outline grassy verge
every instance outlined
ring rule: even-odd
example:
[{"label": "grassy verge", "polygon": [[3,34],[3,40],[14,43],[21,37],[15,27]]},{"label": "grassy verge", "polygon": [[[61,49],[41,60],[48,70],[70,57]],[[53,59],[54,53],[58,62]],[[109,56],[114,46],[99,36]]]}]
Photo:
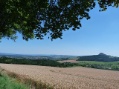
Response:
[{"label": "grassy verge", "polygon": [[0,74],[0,89],[29,89],[26,85],[19,82],[15,79],[10,77],[6,74],[1,71]]},{"label": "grassy verge", "polygon": [[53,89],[53,86],[50,85],[42,82],[40,81],[36,81],[25,76],[22,76],[8,71],[4,71],[4,70],[0,68],[0,89]]},{"label": "grassy verge", "polygon": [[[6,71],[7,74],[8,74],[8,76],[10,76],[10,77],[17,79],[17,81],[18,81],[28,86],[29,88],[26,89],[53,89],[53,86],[49,85],[49,84],[44,83],[40,81],[36,81],[30,78],[28,76],[24,76],[24,75],[19,75],[12,72]],[[18,89],[22,89],[22,88],[18,88]],[[14,88],[17,89],[17,88]],[[0,88],[1,89],[1,88]],[[24,89],[24,88],[23,89]]]}]

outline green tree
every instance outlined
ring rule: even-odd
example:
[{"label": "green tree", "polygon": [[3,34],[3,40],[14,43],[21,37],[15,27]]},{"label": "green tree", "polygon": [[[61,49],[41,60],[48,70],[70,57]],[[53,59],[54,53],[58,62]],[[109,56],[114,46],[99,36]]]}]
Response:
[{"label": "green tree", "polygon": [[89,12],[94,8],[96,4],[99,4],[100,8],[100,11],[104,11],[110,6],[114,7],[118,7],[119,5],[119,0],[77,0],[0,0],[0,39],[4,38],[5,37],[15,40],[17,37],[16,33],[18,33],[22,34],[23,38],[23,39],[27,40],[35,38],[39,39],[43,39],[46,35],[51,39],[61,38],[63,33],[61,32],[68,30],[70,29],[68,28],[72,28],[72,30],[75,30],[80,28],[81,26],[81,21],[83,18],[90,19]]}]

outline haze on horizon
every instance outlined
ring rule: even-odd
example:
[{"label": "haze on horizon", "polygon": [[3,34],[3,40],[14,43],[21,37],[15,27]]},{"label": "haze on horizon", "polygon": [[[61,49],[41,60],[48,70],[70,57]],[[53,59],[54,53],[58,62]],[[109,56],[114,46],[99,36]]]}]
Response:
[{"label": "haze on horizon", "polygon": [[2,39],[2,41],[0,44],[0,53],[6,53],[25,54],[45,54],[64,55],[96,55],[100,53],[101,52],[110,55],[115,56],[119,56],[119,18],[119,8],[114,8],[110,7],[104,12],[99,12],[99,10],[98,6],[90,12],[91,19],[87,20],[84,19],[82,22],[82,26],[78,31],[78,29],[75,31],[70,30],[63,33],[63,39],[57,39],[52,41],[46,37],[44,40],[35,40],[37,39],[26,41],[22,40],[22,38],[20,34],[18,34],[19,36],[15,43],[13,40]]}]

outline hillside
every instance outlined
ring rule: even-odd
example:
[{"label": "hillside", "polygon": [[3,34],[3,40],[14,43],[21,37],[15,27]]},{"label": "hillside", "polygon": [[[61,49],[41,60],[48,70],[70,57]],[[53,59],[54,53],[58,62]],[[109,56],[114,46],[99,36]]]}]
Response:
[{"label": "hillside", "polygon": [[3,57],[13,58],[18,59],[26,59],[37,60],[44,59],[57,60],[63,60],[75,58],[78,56],[66,55],[55,55],[41,54],[31,54],[33,55],[29,54],[19,54],[5,53],[0,53],[0,58]]},{"label": "hillside", "polygon": [[82,56],[78,57],[78,61],[96,61],[109,62],[119,61],[119,57],[116,57],[104,54],[105,53],[99,53],[98,55],[84,56]]}]

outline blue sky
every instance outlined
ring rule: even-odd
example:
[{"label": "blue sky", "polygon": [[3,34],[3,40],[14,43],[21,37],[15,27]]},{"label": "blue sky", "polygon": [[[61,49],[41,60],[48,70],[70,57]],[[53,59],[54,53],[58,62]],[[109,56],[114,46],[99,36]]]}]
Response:
[{"label": "blue sky", "polygon": [[111,55],[115,56],[119,56],[119,7],[118,9],[116,8],[109,7],[107,11],[103,12],[99,12],[99,10],[98,6],[90,12],[91,19],[89,20],[85,20],[85,18],[82,22],[82,26],[81,29],[77,29],[76,31],[72,31],[71,28],[69,31],[65,31],[63,34],[63,39],[59,39],[52,41],[46,38],[43,40],[35,40],[37,39],[26,41],[22,40],[20,35],[19,38],[15,41],[17,42],[11,41],[13,40],[2,39],[2,41],[0,44],[0,53],[7,53],[26,54],[49,54],[68,55],[88,55],[97,54],[101,52]]}]

